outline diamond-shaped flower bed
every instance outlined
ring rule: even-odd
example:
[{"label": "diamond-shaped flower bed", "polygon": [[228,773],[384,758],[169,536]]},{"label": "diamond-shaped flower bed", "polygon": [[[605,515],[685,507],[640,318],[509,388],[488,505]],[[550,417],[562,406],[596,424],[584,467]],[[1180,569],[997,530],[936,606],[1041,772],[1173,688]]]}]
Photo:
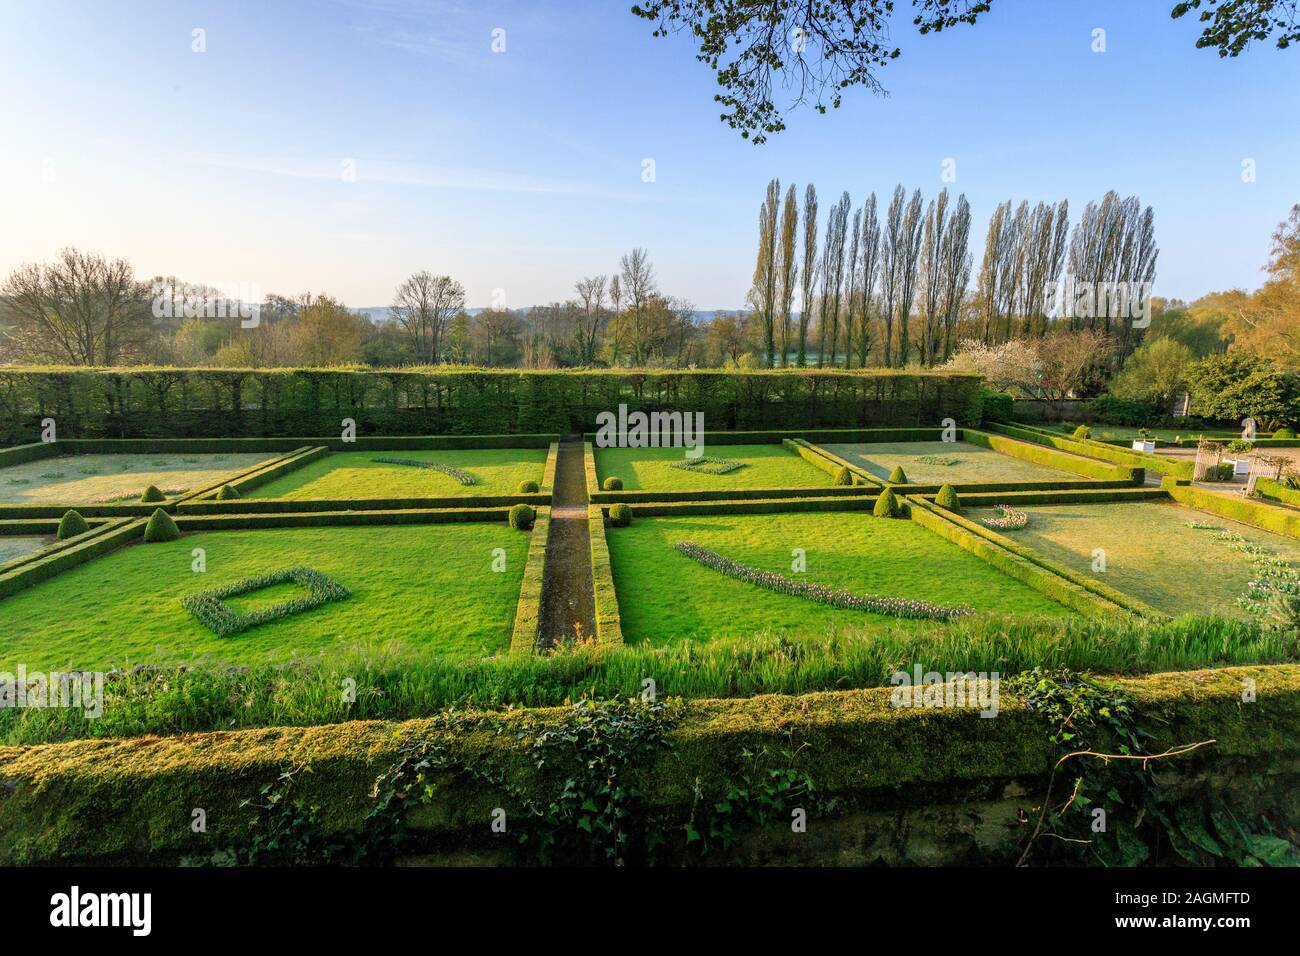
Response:
[{"label": "diamond-shaped flower bed", "polygon": [[[351,590],[318,572],[306,567],[295,567],[248,578],[225,586],[180,599],[181,605],[191,612],[204,626],[219,636],[231,636],[261,625],[349,597]],[[230,606],[225,600],[284,583],[293,583],[307,589],[307,595],[248,612],[241,612]]]},{"label": "diamond-shaped flower bed", "polygon": [[439,463],[410,459],[388,458],[375,458],[370,460],[375,463],[400,465],[404,466],[429,469],[445,474],[453,478],[461,484],[467,486],[476,484],[478,480],[472,473],[460,468]]},{"label": "diamond-shaped flower bed", "polygon": [[746,466],[744,462],[714,457],[704,456],[673,463],[671,467],[695,473],[715,475],[724,475]]}]

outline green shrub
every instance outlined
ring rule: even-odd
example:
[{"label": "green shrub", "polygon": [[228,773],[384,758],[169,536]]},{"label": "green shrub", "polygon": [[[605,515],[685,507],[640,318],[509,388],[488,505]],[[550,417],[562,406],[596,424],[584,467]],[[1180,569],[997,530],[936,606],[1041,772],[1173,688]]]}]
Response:
[{"label": "green shrub", "polygon": [[630,506],[626,504],[620,503],[612,505],[609,511],[609,520],[611,525],[617,527],[625,527],[631,524],[632,518],[632,512]]},{"label": "green shrub", "polygon": [[902,510],[897,498],[892,489],[886,488],[878,497],[873,509],[873,516],[895,518],[901,516]]},{"label": "green shrub", "polygon": [[1013,398],[1010,394],[989,390],[982,390],[982,419],[988,421],[997,421],[1008,422],[1013,420]]},{"label": "green shrub", "polygon": [[1227,463],[1221,463],[1210,467],[1205,471],[1204,480],[1213,482],[1230,481],[1234,478],[1234,465]]},{"label": "green shrub", "polygon": [[906,474],[901,466],[896,466],[889,475],[887,481],[892,484],[907,484],[908,480]]},{"label": "green shrub", "polygon": [[1276,430],[1271,437],[1274,439],[1279,439],[1292,440],[1296,439],[1296,433],[1291,427],[1283,427]]},{"label": "green shrub", "polygon": [[618,491],[623,489],[623,484],[621,478],[614,476],[609,476],[604,481],[602,485],[603,490],[608,491]]},{"label": "green shrub", "polygon": [[846,486],[853,484],[853,477],[851,472],[847,466],[839,466],[834,473],[834,484]]},{"label": "green shrub", "polygon": [[62,516],[56,535],[57,540],[65,540],[87,532],[90,528],[83,516],[77,510],[69,510]]},{"label": "green shrub", "polygon": [[539,492],[539,486],[537,482],[532,480],[525,480],[520,483],[518,487],[518,492],[521,494],[533,494]]},{"label": "green shrub", "polygon": [[140,501],[144,503],[157,503],[165,501],[166,497],[158,487],[154,485],[150,485],[145,490],[141,496]]},{"label": "green shrub", "polygon": [[180,537],[180,532],[173,518],[159,507],[151,516],[146,526],[144,534],[144,542],[149,543],[165,542],[176,540]]},{"label": "green shrub", "polygon": [[961,511],[961,506],[959,498],[955,490],[951,484],[945,484],[940,489],[935,499],[935,504],[949,511]]},{"label": "green shrub", "polygon": [[509,512],[508,519],[510,527],[517,530],[528,531],[533,527],[535,516],[534,509],[529,505],[521,503],[512,506]]},{"label": "green shrub", "polygon": [[216,496],[217,500],[233,500],[240,499],[242,496],[238,490],[228,484],[224,484],[219,490]]},{"label": "green shrub", "polygon": [[1077,439],[1091,439],[1091,430],[1087,425],[1081,424],[1073,431],[1073,437]]}]

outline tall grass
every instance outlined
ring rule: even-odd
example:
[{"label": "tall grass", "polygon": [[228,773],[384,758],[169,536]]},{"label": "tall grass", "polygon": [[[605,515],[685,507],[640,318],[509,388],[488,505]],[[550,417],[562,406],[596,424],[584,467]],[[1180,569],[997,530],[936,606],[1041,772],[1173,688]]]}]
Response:
[{"label": "tall grass", "polygon": [[[0,742],[25,744],[93,737],[117,737],[284,725],[307,725],[361,719],[397,720],[429,715],[453,705],[486,708],[557,705],[586,696],[629,696],[641,692],[643,679],[654,679],[659,694],[693,697],[726,697],[884,686],[893,672],[920,664],[925,670],[1013,673],[1041,665],[1120,675],[1248,663],[1275,663],[1300,660],[1300,636],[1263,630],[1253,623],[1190,615],[1155,625],[1127,620],[979,616],[921,630],[893,625],[837,630],[799,640],[775,634],[655,648],[634,646],[612,649],[581,646],[538,657],[496,657],[466,663],[415,654],[391,644],[357,647],[329,660],[233,669],[206,666],[127,673],[106,679],[103,717],[90,721],[77,709],[0,709]],[[355,702],[344,702],[349,679],[355,682]]]}]

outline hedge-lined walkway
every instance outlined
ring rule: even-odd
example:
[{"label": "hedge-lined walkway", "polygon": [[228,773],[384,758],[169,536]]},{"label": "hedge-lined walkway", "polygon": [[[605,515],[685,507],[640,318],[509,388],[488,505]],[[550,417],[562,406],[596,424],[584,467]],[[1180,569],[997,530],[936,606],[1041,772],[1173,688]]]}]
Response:
[{"label": "hedge-lined walkway", "polygon": [[540,628],[542,646],[548,646],[579,636],[584,640],[594,639],[596,634],[593,585],[588,518],[588,501],[582,441],[561,441],[557,453]]}]

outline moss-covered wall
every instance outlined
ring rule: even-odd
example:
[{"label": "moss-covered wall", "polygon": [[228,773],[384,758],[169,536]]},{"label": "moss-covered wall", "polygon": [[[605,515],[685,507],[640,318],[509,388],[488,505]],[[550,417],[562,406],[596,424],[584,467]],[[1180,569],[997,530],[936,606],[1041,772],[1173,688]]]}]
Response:
[{"label": "moss-covered wall", "polygon": [[[802,841],[783,827],[751,837],[754,862],[942,862],[1008,859],[1025,835],[1016,814],[1035,805],[1057,752],[1041,719],[1004,691],[998,717],[986,720],[967,710],[893,708],[889,689],[693,702],[669,732],[668,748],[656,751],[637,772],[648,806],[663,818],[686,820],[698,787],[715,792],[740,777],[755,752],[789,753],[813,776],[820,799],[834,811],[811,817]],[[369,808],[376,775],[390,767],[404,736],[429,730],[429,720],[400,724],[356,722],[328,726],[0,748],[0,864],[70,861],[167,861],[248,843],[255,821],[255,811],[240,805],[289,768],[299,768],[294,798],[319,806],[322,829],[355,829]],[[1224,798],[1241,789],[1241,799],[1300,823],[1300,806],[1293,796],[1300,763],[1300,666],[1284,665],[1163,674],[1120,681],[1146,726],[1156,729],[1151,751],[1199,741],[1216,742],[1165,766],[1171,792],[1181,789],[1192,799],[1210,785]],[[410,819],[418,835],[409,853],[429,852],[431,861],[500,861],[502,845],[489,828],[494,807],[515,815],[520,809],[505,793],[462,776],[439,790],[433,802]],[[531,760],[528,738],[566,718],[566,708],[494,713],[444,743],[461,766],[494,767],[520,792],[544,798],[557,784]],[[196,834],[190,825],[196,808],[206,811],[207,832]],[[1246,680],[1254,681],[1255,701],[1242,700]]]}]

